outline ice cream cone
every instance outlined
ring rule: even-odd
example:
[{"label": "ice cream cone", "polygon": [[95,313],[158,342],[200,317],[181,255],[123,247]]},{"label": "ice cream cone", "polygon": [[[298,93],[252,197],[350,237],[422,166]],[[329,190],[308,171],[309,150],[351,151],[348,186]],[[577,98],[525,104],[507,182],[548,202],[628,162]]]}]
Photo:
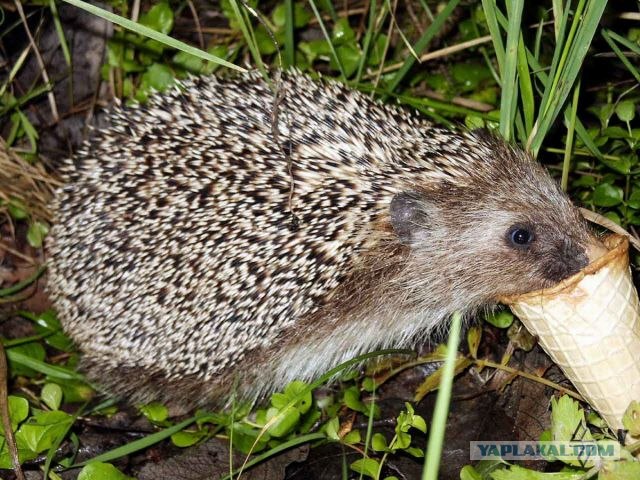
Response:
[{"label": "ice cream cone", "polygon": [[622,416],[632,400],[640,400],[640,312],[637,292],[632,281],[628,257],[628,239],[620,235],[611,235],[603,241],[609,251],[577,274],[563,281],[555,287],[504,299],[530,332],[537,336],[541,345],[585,399],[597,410],[611,428],[615,430],[622,428]]}]

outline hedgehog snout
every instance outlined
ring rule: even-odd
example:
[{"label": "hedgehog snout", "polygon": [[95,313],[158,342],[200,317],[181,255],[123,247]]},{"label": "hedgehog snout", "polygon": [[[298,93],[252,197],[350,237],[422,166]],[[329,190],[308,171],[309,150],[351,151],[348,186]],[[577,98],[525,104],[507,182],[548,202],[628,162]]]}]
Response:
[{"label": "hedgehog snout", "polygon": [[557,250],[557,254],[550,258],[546,275],[547,279],[555,283],[560,281],[577,273],[589,264],[589,258],[585,248],[569,239],[564,239]]}]

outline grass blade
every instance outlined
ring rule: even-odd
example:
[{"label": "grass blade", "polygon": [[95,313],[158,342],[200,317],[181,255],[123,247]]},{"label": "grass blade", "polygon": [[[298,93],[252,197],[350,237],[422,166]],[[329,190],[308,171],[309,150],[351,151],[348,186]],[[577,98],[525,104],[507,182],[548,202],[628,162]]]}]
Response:
[{"label": "grass blade", "polygon": [[610,30],[603,30],[602,35],[614,52],[638,82],[640,82],[640,73],[636,67],[631,63],[623,52],[619,49],[614,40],[615,40],[622,44],[636,54],[640,55],[640,48],[632,42]]},{"label": "grass blade", "polygon": [[311,434],[302,435],[291,439],[267,451],[253,457],[251,460],[247,462],[230,474],[222,478],[221,480],[232,480],[237,473],[239,479],[242,472],[267,459],[276,455],[281,452],[293,447],[318,440],[326,439],[326,435],[323,433],[309,433]]},{"label": "grass blade", "polygon": [[331,52],[341,73],[342,80],[346,82],[347,77],[346,76],[344,68],[340,59],[335,49],[332,39],[327,30],[321,15],[314,0],[309,0],[309,3],[312,9],[320,27],[325,38],[328,43]]},{"label": "grass blade", "polygon": [[425,467],[422,474],[422,480],[437,480],[441,454],[444,438],[454,376],[455,371],[457,351],[460,341],[460,335],[462,319],[461,314],[457,312],[453,315],[447,346],[447,351],[440,384],[438,395],[436,400],[425,459]]},{"label": "grass blade", "polygon": [[293,0],[285,0],[284,4],[285,8],[285,29],[284,52],[284,60],[287,67],[295,67],[295,54],[294,31],[294,15]]},{"label": "grass blade", "polygon": [[72,67],[72,59],[69,47],[64,32],[60,19],[55,0],[49,0],[49,7],[52,13],[52,16],[60,45],[67,66]]},{"label": "grass blade", "polygon": [[[575,118],[575,129],[576,133],[580,139],[588,149],[596,158],[601,159],[603,158],[603,154],[596,145],[579,118]],[[527,48],[526,50],[528,61],[537,79],[545,86],[548,82],[548,76],[531,52]],[[564,120],[567,125],[569,121],[568,110],[565,110]],[[569,105],[567,109],[571,109],[571,105]]]},{"label": "grass blade", "polygon": [[577,116],[577,111],[580,89],[580,81],[578,81],[575,87],[572,102],[566,111],[565,120],[567,127],[567,138],[563,162],[561,182],[561,187],[563,191],[567,191],[570,166],[570,162],[572,157],[575,128]]},{"label": "grass blade", "polygon": [[246,72],[246,69],[228,62],[221,58],[208,53],[150,28],[90,4],[81,0],[63,0],[63,1],[122,27],[144,36],[158,41],[170,47],[190,54],[202,59],[242,72]]},{"label": "grass blade", "polygon": [[[569,10],[569,4],[565,10],[562,0],[552,0],[552,4],[553,14],[555,19],[564,18],[564,12]],[[554,29],[556,44],[558,44],[563,36],[563,32],[561,31],[562,23],[555,21],[554,24]]]},{"label": "grass blade", "polygon": [[246,9],[240,9],[240,7],[237,0],[228,0],[238,21],[239,26],[256,65],[265,80],[270,86],[271,82],[261,56],[255,37],[252,25],[246,15]]},{"label": "grass blade", "polygon": [[6,351],[7,358],[11,361],[30,368],[50,377],[65,380],[76,380],[85,382],[87,380],[80,374],[67,368],[60,367],[38,360],[27,355],[9,348]]},{"label": "grass blade", "polygon": [[369,16],[367,30],[364,38],[361,58],[358,67],[356,77],[354,83],[357,84],[360,82],[368,56],[370,45],[375,33],[376,15],[376,0],[370,0]]},{"label": "grass blade", "polygon": [[517,63],[520,97],[522,105],[522,110],[524,122],[524,129],[528,137],[533,127],[535,112],[535,105],[533,88],[526,51],[522,34],[520,34],[518,45],[518,61]]},{"label": "grass blade", "polygon": [[499,71],[504,72],[504,65],[505,49],[502,38],[500,27],[498,21],[498,11],[495,0],[482,0],[482,4],[489,31],[491,36],[498,65]]},{"label": "grass blade", "polygon": [[507,39],[504,62],[504,70],[501,71],[502,89],[500,111],[500,131],[503,137],[508,141],[513,140],[514,122],[516,113],[518,89],[517,78],[518,54],[518,45],[521,35],[520,30],[524,0],[509,0],[507,3],[508,15],[508,22]]},{"label": "grass blade", "polygon": [[[583,16],[577,8],[572,27],[567,40],[555,77],[549,90],[548,101],[535,124],[528,143],[528,147],[535,155],[540,148],[545,136],[558,115],[569,95],[575,83],[587,52],[591,44],[607,2],[600,0],[591,0],[586,6]],[[584,3],[580,2],[579,7]]]},{"label": "grass blade", "polygon": [[[420,55],[427,46],[433,37],[440,31],[446,20],[460,2],[460,0],[450,0],[437,16],[418,41],[413,48],[417,55]],[[414,64],[417,59],[412,56],[408,56],[401,68],[396,73],[394,77],[391,81],[387,89],[387,94],[392,94]]]},{"label": "grass blade", "polygon": [[108,462],[141,450],[157,443],[184,429],[196,421],[201,417],[205,417],[207,414],[196,414],[196,416],[187,419],[173,426],[147,436],[113,449],[83,462],[73,465],[68,468],[78,468],[92,462]]}]

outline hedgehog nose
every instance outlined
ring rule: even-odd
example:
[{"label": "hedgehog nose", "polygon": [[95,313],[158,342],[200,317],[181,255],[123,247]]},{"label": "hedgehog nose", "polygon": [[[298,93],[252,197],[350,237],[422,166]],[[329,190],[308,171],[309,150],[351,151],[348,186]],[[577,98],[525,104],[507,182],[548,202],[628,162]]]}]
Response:
[{"label": "hedgehog nose", "polygon": [[564,249],[563,254],[566,264],[567,276],[573,275],[581,270],[589,264],[589,259],[585,248],[568,240],[564,242]]}]

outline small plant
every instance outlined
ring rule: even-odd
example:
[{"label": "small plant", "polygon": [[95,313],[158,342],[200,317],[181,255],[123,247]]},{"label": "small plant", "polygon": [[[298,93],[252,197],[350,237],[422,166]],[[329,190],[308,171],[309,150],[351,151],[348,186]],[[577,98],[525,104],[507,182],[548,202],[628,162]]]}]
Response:
[{"label": "small plant", "polygon": [[[585,418],[585,412],[575,400],[566,395],[559,398],[553,398],[551,404],[551,428],[542,434],[540,442],[587,442],[598,447],[596,453],[575,458],[558,458],[551,455],[546,456],[547,461],[560,464],[562,473],[544,473],[532,470],[503,461],[485,462],[477,468],[470,466],[464,467],[461,473],[461,480],[478,480],[482,479],[493,480],[555,479],[572,480],[596,478],[621,479],[640,477],[640,463],[634,457],[635,446],[625,447],[599,430],[604,424],[597,415],[592,414]],[[633,404],[625,416],[625,425],[637,425],[637,418],[632,420],[634,408]],[[592,433],[588,426],[590,422],[597,433]],[[621,452],[617,459],[613,454],[617,449]],[[607,454],[599,457],[597,451]],[[580,447],[575,452],[581,452]]]}]

